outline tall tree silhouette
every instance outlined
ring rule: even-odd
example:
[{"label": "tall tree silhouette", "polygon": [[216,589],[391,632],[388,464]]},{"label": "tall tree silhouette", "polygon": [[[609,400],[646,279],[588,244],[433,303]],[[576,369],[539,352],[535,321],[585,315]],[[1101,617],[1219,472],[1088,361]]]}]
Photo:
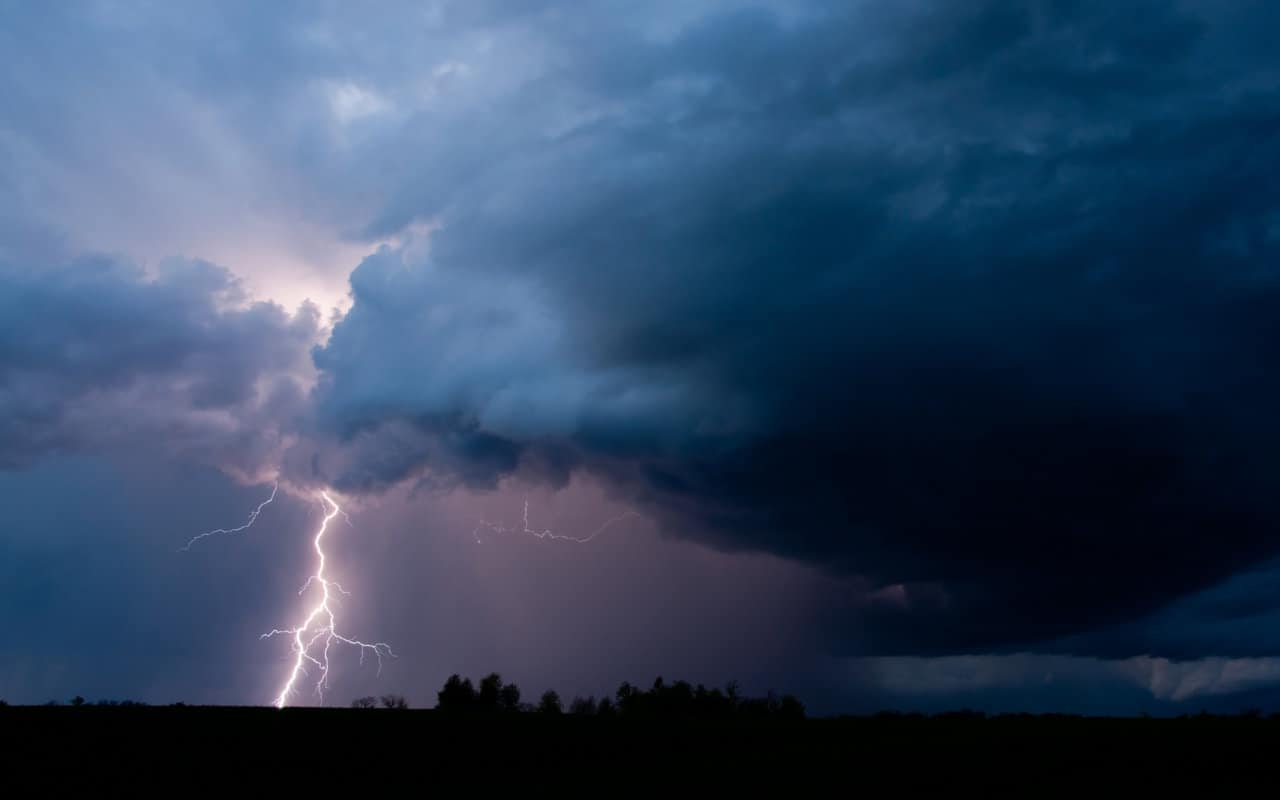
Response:
[{"label": "tall tree silhouette", "polygon": [[499,673],[490,673],[481,680],[478,691],[478,701],[480,709],[484,711],[497,711],[499,707],[503,683]]},{"label": "tall tree silhouette", "polygon": [[449,677],[437,696],[437,708],[444,711],[457,712],[473,711],[477,705],[477,693],[469,678],[464,680],[459,674],[454,674]]},{"label": "tall tree silhouette", "polygon": [[562,713],[561,699],[558,693],[553,690],[547,690],[541,697],[537,710],[542,713],[551,714],[558,714]]},{"label": "tall tree silhouette", "polygon": [[517,684],[513,683],[509,683],[502,686],[499,692],[498,703],[500,710],[507,712],[514,712],[520,710],[520,703],[521,693]]}]

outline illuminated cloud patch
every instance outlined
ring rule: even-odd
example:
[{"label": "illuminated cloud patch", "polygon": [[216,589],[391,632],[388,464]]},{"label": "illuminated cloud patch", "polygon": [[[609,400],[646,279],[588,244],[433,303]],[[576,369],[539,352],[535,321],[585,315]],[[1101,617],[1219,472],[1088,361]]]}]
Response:
[{"label": "illuminated cloud patch", "polygon": [[0,264],[0,458],[7,469],[21,468],[48,454],[132,450],[144,441],[158,453],[186,456],[250,478],[269,472],[284,446],[313,376],[307,353],[321,334],[317,312],[307,307],[292,316],[273,303],[248,301],[230,272],[205,262],[173,260],[162,263],[154,275],[110,258],[88,258],[61,265],[27,269]]}]

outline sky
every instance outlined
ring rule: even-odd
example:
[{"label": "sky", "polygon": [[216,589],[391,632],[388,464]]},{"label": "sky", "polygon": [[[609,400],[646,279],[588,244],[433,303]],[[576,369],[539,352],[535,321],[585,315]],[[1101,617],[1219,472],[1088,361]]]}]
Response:
[{"label": "sky", "polygon": [[[288,702],[341,704],[390,691],[428,707],[447,675],[499,672],[527,693],[600,694],[657,677],[798,694],[815,713],[962,708],[1132,714],[1280,707],[1280,378],[1280,82],[1272,37],[1280,12],[1271,2],[1034,0],[530,2],[0,2],[0,434],[0,696],[14,703],[83,697],[241,704],[271,703],[296,662],[287,637],[260,635],[298,625],[316,599],[314,538],[334,498],[347,514],[326,531],[326,564],[343,635],[392,646],[382,663],[338,643],[322,699],[312,667]],[[186,543],[202,531],[238,527],[270,496],[250,528]]]}]

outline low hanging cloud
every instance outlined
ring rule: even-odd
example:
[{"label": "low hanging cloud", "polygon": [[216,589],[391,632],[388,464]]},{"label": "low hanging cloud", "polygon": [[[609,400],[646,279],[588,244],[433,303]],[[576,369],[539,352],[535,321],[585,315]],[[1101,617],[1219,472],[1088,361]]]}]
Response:
[{"label": "low hanging cloud", "polygon": [[152,275],[110,258],[88,258],[60,265],[26,268],[0,264],[0,468],[16,469],[49,454],[149,447],[213,464],[244,477],[259,477],[274,467],[303,406],[309,381],[314,379],[308,352],[320,335],[319,314],[307,306],[292,316],[272,303],[249,302],[228,270],[200,261],[172,260],[161,263]]},{"label": "low hanging cloud", "polygon": [[1181,661],[1144,656],[1113,660],[1030,653],[1002,655],[964,655],[929,658],[911,657],[866,658],[850,661],[849,668],[861,681],[898,698],[937,696],[952,699],[1000,691],[1052,695],[1057,683],[1064,694],[1092,685],[1095,692],[1125,687],[1143,690],[1152,700],[1183,703],[1273,687],[1280,683],[1280,658],[1209,658]]},{"label": "low hanging cloud", "polygon": [[[428,246],[382,249],[352,274],[353,307],[317,354],[316,434],[350,446],[301,462],[312,475],[370,492],[406,480],[488,487],[513,472],[557,482],[574,468],[594,473],[673,532],[729,550],[764,550],[903,590],[903,602],[867,607],[866,596],[834,601],[835,648],[925,654],[1046,642],[1137,619],[1278,553],[1276,382],[1270,373],[1278,350],[1280,208],[1280,106],[1266,89],[1280,78],[1251,30],[1275,12],[1263,4],[1229,12],[1207,3],[1116,8],[1109,4],[905,4],[877,21],[845,5],[812,4],[792,17],[761,9],[706,14],[659,36],[618,26],[537,27],[555,56],[537,76],[487,105],[408,120],[399,136],[433,145],[409,160],[370,236],[430,221]],[[523,99],[551,85],[555,100],[535,107]]]}]

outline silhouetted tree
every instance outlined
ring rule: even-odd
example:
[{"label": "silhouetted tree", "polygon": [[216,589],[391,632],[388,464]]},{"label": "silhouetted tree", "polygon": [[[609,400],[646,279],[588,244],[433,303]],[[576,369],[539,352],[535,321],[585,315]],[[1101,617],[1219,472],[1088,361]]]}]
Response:
[{"label": "silhouetted tree", "polygon": [[615,695],[618,709],[622,714],[630,714],[635,712],[639,703],[640,692],[633,687],[629,682],[623,682],[619,687]]},{"label": "silhouetted tree", "polygon": [[537,707],[538,712],[550,714],[558,714],[562,713],[561,699],[556,691],[552,690],[548,690],[543,694]]},{"label": "silhouetted tree", "polygon": [[470,680],[461,678],[457,673],[448,678],[442,689],[438,693],[437,709],[453,712],[468,711],[475,709],[477,703],[477,694]]},{"label": "silhouetted tree", "polygon": [[520,701],[521,693],[519,687],[514,683],[509,683],[502,686],[499,692],[499,707],[502,711],[509,712],[515,712],[520,710]]},{"label": "silhouetted tree", "polygon": [[741,699],[738,682],[735,679],[726,685],[725,694],[731,706],[736,708]]},{"label": "silhouetted tree", "polygon": [[392,694],[382,695],[380,700],[383,707],[389,709],[397,709],[401,710],[409,708],[409,704],[403,696]]},{"label": "silhouetted tree", "polygon": [[779,706],[778,713],[781,718],[801,720],[805,718],[805,708],[802,702],[793,695],[787,694],[782,697]]},{"label": "silhouetted tree", "polygon": [[[710,689],[701,684],[694,686],[684,680],[669,683],[659,676],[647,692],[624,682],[616,692],[616,708],[611,703],[608,712],[631,718],[723,718],[733,716],[745,716],[800,719],[804,717],[804,706],[791,695],[780,698],[771,691],[765,698],[743,698],[740,694],[736,682],[728,684],[725,691]],[[599,715],[605,713],[603,706],[596,708]]]},{"label": "silhouetted tree", "polygon": [[663,710],[672,716],[695,716],[696,709],[694,703],[694,689],[687,681],[676,681],[666,692],[663,698]]},{"label": "silhouetted tree", "polygon": [[[741,716],[777,719],[804,719],[804,705],[792,695],[777,696],[772,690],[764,698],[743,698],[736,682],[730,682],[724,691],[682,681],[668,683],[659,676],[647,692],[625,681],[620,685],[613,700],[605,698],[598,701],[593,697],[575,697],[568,707],[570,713],[581,716],[676,719],[705,719]],[[438,708],[442,710],[492,713],[530,711],[554,714],[565,713],[561,698],[555,690],[547,690],[537,705],[521,704],[521,692],[516,684],[504,684],[498,672],[484,677],[476,690],[470,680],[455,674],[448,679],[438,694]]]},{"label": "silhouetted tree", "polygon": [[734,703],[727,698],[719,689],[707,689],[703,684],[698,684],[693,693],[693,706],[695,714],[700,717],[726,717],[734,712]]},{"label": "silhouetted tree", "polygon": [[589,696],[585,698],[581,697],[575,697],[569,706],[570,713],[580,715],[595,715],[597,712],[597,705],[594,697]]},{"label": "silhouetted tree", "polygon": [[481,680],[478,691],[478,706],[485,711],[495,711],[499,709],[503,684],[499,673],[490,673]]},{"label": "silhouetted tree", "polygon": [[76,695],[78,696],[73,697],[69,704],[75,707],[80,707],[85,705],[86,701],[82,696]]},{"label": "silhouetted tree", "polygon": [[364,709],[371,709],[376,707],[377,703],[377,699],[372,696],[364,696],[354,699],[351,703],[351,708]]}]

